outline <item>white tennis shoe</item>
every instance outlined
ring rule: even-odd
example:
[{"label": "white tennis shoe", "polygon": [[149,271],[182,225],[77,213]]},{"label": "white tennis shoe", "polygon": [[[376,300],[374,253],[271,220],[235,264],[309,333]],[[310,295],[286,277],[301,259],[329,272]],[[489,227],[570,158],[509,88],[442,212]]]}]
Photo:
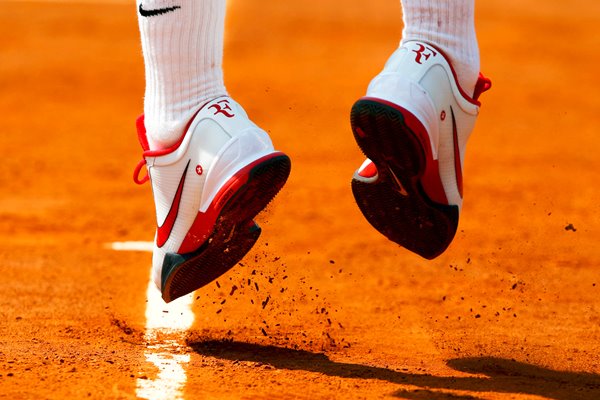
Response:
[{"label": "white tennis shoe", "polygon": [[480,107],[479,96],[491,87],[491,81],[481,74],[472,97],[461,89],[451,65],[443,53],[428,43],[412,41],[404,44],[389,58],[382,72],[371,81],[366,96],[355,102],[351,112],[351,125],[357,143],[368,158],[354,174],[352,188],[357,204],[369,223],[390,240],[428,259],[437,257],[448,247],[456,233],[463,196],[463,162],[467,141],[473,129]]},{"label": "white tennis shoe", "polygon": [[[143,160],[137,165],[133,180],[141,184],[150,179],[155,202],[157,225],[153,255],[153,278],[165,301],[169,302],[209,283],[238,263],[254,244],[260,235],[260,229],[252,219],[268,204],[284,185],[290,173],[290,159],[281,152],[275,151],[267,133],[250,121],[244,109],[232,99],[226,96],[214,99],[204,104],[191,120],[180,141],[169,149],[154,151],[149,149],[142,115],[137,122],[138,134],[143,150]],[[148,175],[140,180],[139,173],[145,164]]]}]

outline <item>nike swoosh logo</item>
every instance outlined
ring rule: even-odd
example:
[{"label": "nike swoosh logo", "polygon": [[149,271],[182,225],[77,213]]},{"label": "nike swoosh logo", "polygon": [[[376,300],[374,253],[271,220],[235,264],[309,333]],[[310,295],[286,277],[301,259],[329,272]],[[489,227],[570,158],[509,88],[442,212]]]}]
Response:
[{"label": "nike swoosh logo", "polygon": [[391,168],[388,167],[388,169],[397,185],[396,191],[403,196],[407,197],[410,195],[409,194],[403,186],[402,184],[396,175]]},{"label": "nike swoosh logo", "polygon": [[178,213],[182,195],[185,180],[187,173],[188,168],[191,160],[189,160],[187,164],[180,180],[179,184],[169,211],[162,225],[158,226],[157,233],[156,244],[160,249],[166,243],[169,238],[176,221]]},{"label": "nike swoosh logo", "polygon": [[156,16],[168,13],[176,10],[182,8],[179,6],[175,6],[164,8],[156,9],[152,9],[148,10],[143,8],[142,4],[140,2],[139,8],[139,12],[141,16],[145,17],[149,17]]},{"label": "nike swoosh logo", "polygon": [[461,198],[463,198],[463,181],[462,176],[461,157],[459,145],[458,140],[458,135],[455,117],[452,107],[450,106],[451,113],[452,119],[453,139],[454,145],[454,159],[456,179],[457,184],[459,193]]}]

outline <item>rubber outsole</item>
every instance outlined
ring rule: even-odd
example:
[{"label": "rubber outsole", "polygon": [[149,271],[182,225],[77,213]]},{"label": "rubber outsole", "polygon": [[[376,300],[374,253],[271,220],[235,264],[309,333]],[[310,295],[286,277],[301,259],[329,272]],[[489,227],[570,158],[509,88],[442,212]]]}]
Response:
[{"label": "rubber outsole", "polygon": [[404,113],[410,113],[400,107],[395,107],[370,99],[361,99],[354,104],[351,111],[351,124],[355,139],[364,154],[376,165],[378,172],[378,180],[371,183],[363,182],[355,178],[352,181],[352,190],[359,208],[369,223],[377,230],[390,240],[427,259],[433,259],[445,251],[452,241],[457,230],[459,213],[458,206],[435,203],[426,195],[421,182],[425,169],[426,158],[424,149],[416,133],[412,131],[406,123]]},{"label": "rubber outsole", "polygon": [[261,232],[260,228],[252,219],[266,207],[282,188],[287,180],[291,169],[290,159],[283,152],[254,166],[250,171],[247,182],[234,193],[223,207],[216,221],[214,230],[208,240],[197,250],[188,254],[167,253],[164,258],[162,270],[162,298],[167,303],[192,292],[206,285],[225,273],[239,262],[250,250],[258,239]]}]

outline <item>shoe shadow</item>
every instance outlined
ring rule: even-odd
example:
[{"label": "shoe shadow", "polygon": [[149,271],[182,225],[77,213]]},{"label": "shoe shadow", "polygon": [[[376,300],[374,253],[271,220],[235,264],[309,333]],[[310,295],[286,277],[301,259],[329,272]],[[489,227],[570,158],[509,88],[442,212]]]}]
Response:
[{"label": "shoe shadow", "polygon": [[334,377],[358,379],[375,379],[403,385],[413,385],[424,389],[411,391],[403,390],[396,391],[393,396],[405,399],[422,400],[441,400],[445,399],[464,400],[478,399],[478,397],[457,395],[443,392],[443,390],[465,391],[481,393],[488,392],[535,395],[557,400],[585,400],[600,399],[600,375],[576,372],[556,371],[515,361],[491,357],[460,358],[449,360],[447,365],[457,371],[486,376],[466,377],[443,377],[424,374],[414,374],[401,372],[386,368],[332,361],[325,354],[274,346],[269,346],[235,341],[207,340],[187,343],[197,354],[233,361],[250,361],[269,365],[276,369],[297,370],[318,373]]}]

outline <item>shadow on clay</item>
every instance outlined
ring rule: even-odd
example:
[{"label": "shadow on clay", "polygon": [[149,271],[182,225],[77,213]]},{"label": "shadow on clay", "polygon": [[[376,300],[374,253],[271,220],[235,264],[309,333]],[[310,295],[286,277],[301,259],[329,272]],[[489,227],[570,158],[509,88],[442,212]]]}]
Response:
[{"label": "shadow on clay", "polygon": [[416,386],[424,389],[416,390],[399,390],[391,395],[399,398],[411,400],[476,400],[480,398],[469,395],[457,395],[443,392],[443,390],[477,392],[481,393],[488,392],[535,395],[557,400],[591,400],[600,398],[600,376],[581,372],[556,371],[511,360],[491,357],[457,358],[447,361],[448,366],[457,371],[486,376],[460,377],[443,377],[424,374],[414,374],[401,372],[386,368],[332,361],[325,354],[274,346],[223,340],[191,341],[188,345],[198,354],[226,360],[255,362],[269,365],[277,369],[309,371],[334,377],[358,379],[376,379],[398,384]]}]

